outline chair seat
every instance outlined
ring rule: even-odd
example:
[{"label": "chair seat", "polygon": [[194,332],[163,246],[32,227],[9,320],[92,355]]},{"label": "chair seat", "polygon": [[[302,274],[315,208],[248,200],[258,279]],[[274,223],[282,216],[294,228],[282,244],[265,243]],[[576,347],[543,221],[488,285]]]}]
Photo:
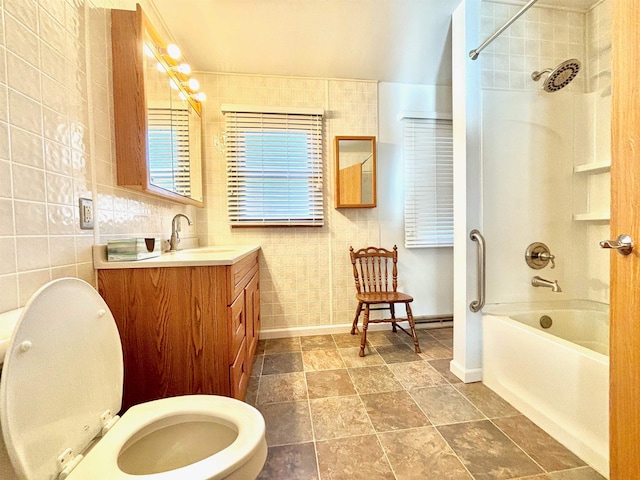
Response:
[{"label": "chair seat", "polygon": [[412,302],[413,298],[406,294],[399,292],[377,292],[357,293],[356,296],[357,300],[361,302],[371,304],[394,303],[401,303]]}]

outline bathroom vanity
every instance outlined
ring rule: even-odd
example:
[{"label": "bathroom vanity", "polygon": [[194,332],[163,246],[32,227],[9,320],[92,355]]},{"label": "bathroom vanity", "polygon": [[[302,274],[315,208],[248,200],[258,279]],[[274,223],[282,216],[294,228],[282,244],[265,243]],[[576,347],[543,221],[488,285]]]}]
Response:
[{"label": "bathroom vanity", "polygon": [[124,358],[124,382],[123,411],[133,405],[155,399],[186,394],[215,394],[244,399],[260,332],[260,297],[258,257],[259,247],[207,247],[180,251],[145,260],[128,262],[107,262],[102,245],[94,248],[94,264],[98,272],[98,290],[112,311],[120,333]]}]

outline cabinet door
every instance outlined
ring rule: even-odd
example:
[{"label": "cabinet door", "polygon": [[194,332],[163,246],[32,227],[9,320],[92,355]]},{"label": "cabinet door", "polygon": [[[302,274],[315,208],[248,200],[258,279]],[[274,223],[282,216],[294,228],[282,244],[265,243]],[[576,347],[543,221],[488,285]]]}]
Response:
[{"label": "cabinet door", "polygon": [[246,331],[247,340],[248,358],[252,358],[256,350],[259,337],[260,327],[260,307],[259,284],[259,274],[255,274],[245,289],[245,301]]}]

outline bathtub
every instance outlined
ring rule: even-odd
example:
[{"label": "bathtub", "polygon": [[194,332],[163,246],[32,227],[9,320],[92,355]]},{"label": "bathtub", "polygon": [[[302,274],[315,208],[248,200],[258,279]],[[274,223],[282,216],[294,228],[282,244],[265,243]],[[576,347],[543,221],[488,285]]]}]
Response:
[{"label": "bathtub", "polygon": [[[607,478],[609,469],[609,397],[609,321],[608,306],[587,301],[487,305],[483,310],[483,383],[503,397],[540,427]],[[544,328],[539,324],[542,316],[550,317],[552,326]],[[550,320],[544,319],[543,323],[548,324]]]}]

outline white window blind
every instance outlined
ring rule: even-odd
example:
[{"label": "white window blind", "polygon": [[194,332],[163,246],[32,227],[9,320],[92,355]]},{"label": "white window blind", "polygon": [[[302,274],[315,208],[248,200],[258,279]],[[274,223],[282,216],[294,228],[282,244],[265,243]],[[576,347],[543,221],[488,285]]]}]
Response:
[{"label": "white window blind", "polygon": [[243,111],[238,107],[227,109],[223,106],[226,119],[226,140],[228,207],[229,218],[232,226],[323,226],[322,169],[322,113],[312,113],[262,112],[250,107]]},{"label": "white window blind", "polygon": [[190,168],[189,137],[189,114],[187,109],[157,108],[148,108],[148,149],[150,177],[150,183],[173,192],[188,196],[191,194]]},{"label": "white window blind", "polygon": [[453,154],[452,121],[448,119],[428,118],[403,118],[403,142],[405,186],[404,220],[405,224],[405,247],[410,248],[453,246]]}]

